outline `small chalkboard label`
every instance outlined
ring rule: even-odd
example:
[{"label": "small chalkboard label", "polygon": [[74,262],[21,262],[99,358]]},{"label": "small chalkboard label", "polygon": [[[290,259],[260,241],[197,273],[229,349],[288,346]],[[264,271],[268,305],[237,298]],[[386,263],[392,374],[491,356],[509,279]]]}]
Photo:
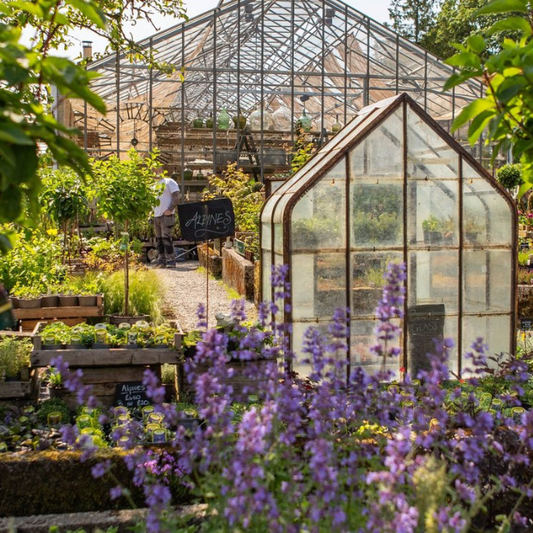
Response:
[{"label": "small chalkboard label", "polygon": [[529,249],[529,242],[523,242],[519,244],[521,245],[520,246],[521,250],[525,250]]},{"label": "small chalkboard label", "polygon": [[520,322],[520,329],[523,331],[528,331],[532,330],[533,326],[533,319],[529,318],[527,319],[521,319]]},{"label": "small chalkboard label", "polygon": [[115,394],[115,406],[124,406],[130,408],[136,408],[145,406],[151,403],[146,394],[146,386],[141,383],[143,382],[128,382],[124,383],[120,383],[116,385]]},{"label": "small chalkboard label", "polygon": [[198,242],[234,235],[235,231],[235,218],[231,200],[227,198],[222,198],[203,202],[186,203],[178,205],[178,213],[181,232],[184,239],[189,241]]},{"label": "small chalkboard label", "polygon": [[409,370],[412,376],[415,378],[419,370],[431,370],[431,365],[428,354],[433,354],[435,350],[435,345],[433,341],[443,339],[445,316],[445,308],[444,304],[426,304],[413,306],[408,311],[408,317],[407,321],[409,334]]}]

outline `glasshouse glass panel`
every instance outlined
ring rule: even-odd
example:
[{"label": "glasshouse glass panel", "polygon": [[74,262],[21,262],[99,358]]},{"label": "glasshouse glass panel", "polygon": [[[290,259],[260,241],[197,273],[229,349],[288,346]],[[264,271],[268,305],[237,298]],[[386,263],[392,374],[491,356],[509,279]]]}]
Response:
[{"label": "glasshouse glass panel", "polygon": [[357,146],[351,151],[350,156],[351,177],[366,176],[402,179],[403,175],[403,134],[402,119],[403,113],[400,109],[387,118],[380,126],[373,131]]},{"label": "glasshouse glass panel", "polygon": [[403,186],[401,181],[368,180],[363,178],[351,182],[352,219],[350,223],[351,229],[351,248],[395,247],[403,245]]},{"label": "glasshouse glass panel", "polygon": [[459,277],[458,261],[459,257],[458,250],[441,250],[439,251],[418,251],[409,253],[408,278],[408,306],[414,306],[427,305],[432,306],[436,304],[444,306],[442,313],[446,314],[458,312],[458,281]]},{"label": "glasshouse glass panel", "polygon": [[407,363],[407,369],[411,376],[415,378],[420,370],[430,370],[431,364],[428,354],[436,354],[435,340],[441,341],[445,338],[453,340],[453,348],[447,352],[447,367],[456,374],[458,370],[458,353],[457,349],[458,339],[458,315],[443,315],[444,304],[430,304],[426,305],[411,306],[408,311],[407,330],[407,348],[408,352]]},{"label": "glasshouse glass panel", "polygon": [[458,244],[458,190],[459,182],[455,180],[410,181],[408,183],[408,216],[407,222],[409,243],[433,246],[453,246]]},{"label": "glasshouse glass panel", "polygon": [[293,210],[291,220],[291,250],[298,250],[345,247],[345,164],[342,160],[317,183],[299,199]]},{"label": "glasshouse glass panel", "polygon": [[510,312],[512,304],[511,293],[512,281],[511,277],[512,267],[512,255],[510,251],[500,250],[465,250],[463,255],[464,281],[463,310],[467,313],[490,312]]},{"label": "glasshouse glass panel", "polygon": [[271,251],[266,251],[268,252],[263,251],[261,255],[262,281],[262,301],[271,301]]},{"label": "glasshouse glass panel", "polygon": [[[308,317],[326,317],[331,318],[338,307],[347,307],[346,294],[346,266],[344,253],[324,253],[314,256],[307,256],[293,255],[293,267],[298,274],[294,282],[299,288],[302,293],[308,294],[300,297],[305,300],[313,299],[310,314],[301,315]],[[308,282],[303,280],[298,269],[295,265],[299,265],[304,261],[312,264],[314,277]],[[294,310],[300,316],[300,311],[296,311],[298,304],[295,298]],[[309,289],[314,286],[314,292]],[[294,286],[295,297],[297,290]]]},{"label": "glasshouse glass panel", "polygon": [[351,254],[352,262],[352,283],[351,306],[352,314],[356,316],[369,315],[374,315],[380,298],[381,298],[384,281],[383,276],[388,264],[393,263],[399,263],[403,261],[403,254],[394,252],[386,253],[375,253],[365,252]]},{"label": "glasshouse glass panel", "polygon": [[[488,347],[487,355],[490,356],[497,354],[510,352],[510,317],[505,315],[503,316],[465,316],[463,319],[463,360],[462,367],[465,375],[469,374],[464,370],[468,368],[472,369],[471,359],[466,358],[464,354],[470,351],[472,346],[476,339],[481,338]],[[488,360],[489,367],[495,368],[497,366],[494,361]]]},{"label": "glasshouse glass panel", "polygon": [[458,154],[447,143],[443,138],[439,135],[417,114],[408,107],[407,148],[407,159],[408,177],[416,179],[420,179],[424,180],[457,178],[458,174]]},{"label": "glasshouse glass panel", "polygon": [[[378,373],[382,368],[383,361],[382,357],[376,355],[369,349],[376,344],[376,338],[374,330],[378,324],[378,320],[353,320],[350,327],[351,335],[351,364],[355,367],[362,367],[367,373],[372,375]],[[398,376],[399,368],[402,366],[400,357],[396,358],[387,358],[385,361],[385,369],[393,372],[396,378]],[[398,338],[388,342],[390,347],[400,347]]]},{"label": "glasshouse glass panel", "polygon": [[276,223],[272,225],[274,236],[274,249],[275,253],[279,254],[283,254],[283,225],[280,223]]},{"label": "glasshouse glass panel", "polygon": [[[292,348],[295,354],[295,360],[292,366],[293,370],[303,376],[308,376],[311,372],[311,365],[303,361],[311,359],[310,353],[304,352],[306,332],[308,332],[312,329],[317,329],[328,339],[328,330],[330,323],[326,322],[317,323],[301,322],[297,321],[293,323],[292,337],[293,341],[293,346]],[[337,354],[341,357],[345,356],[342,354]]]},{"label": "glasshouse glass panel", "polygon": [[463,208],[465,244],[479,245],[490,244],[500,244],[511,245],[513,238],[512,216],[510,214],[510,207],[508,203],[487,179],[473,178],[474,170],[469,165],[464,164],[463,193]]},{"label": "glasshouse glass panel", "polygon": [[272,225],[268,222],[263,222],[261,225],[261,247],[264,249],[271,250],[272,248],[271,238],[272,236],[271,231]]}]

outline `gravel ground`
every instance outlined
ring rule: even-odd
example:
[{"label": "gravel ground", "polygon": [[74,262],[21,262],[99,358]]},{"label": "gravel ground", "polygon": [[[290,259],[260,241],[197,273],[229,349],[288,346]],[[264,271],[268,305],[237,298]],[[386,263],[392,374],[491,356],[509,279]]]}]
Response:
[{"label": "gravel ground", "polygon": [[[176,269],[155,269],[165,286],[164,308],[172,312],[184,331],[190,331],[197,328],[197,313],[198,305],[202,304],[207,308],[207,276],[205,271],[198,272],[199,265],[198,261],[178,262]],[[230,314],[232,297],[228,294],[227,286],[221,281],[210,277],[208,289],[208,319],[210,328],[216,326],[215,314]],[[257,319],[257,311],[253,302],[245,301],[246,316],[250,319]]]}]

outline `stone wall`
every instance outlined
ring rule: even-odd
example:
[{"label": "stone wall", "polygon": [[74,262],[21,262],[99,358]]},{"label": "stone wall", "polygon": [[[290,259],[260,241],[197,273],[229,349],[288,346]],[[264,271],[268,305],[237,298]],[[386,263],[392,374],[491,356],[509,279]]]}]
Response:
[{"label": "stone wall", "polygon": [[518,318],[524,318],[533,319],[533,285],[518,285]]},{"label": "stone wall", "polygon": [[254,301],[254,264],[244,258],[232,249],[222,248],[222,276],[224,283],[238,292],[242,296],[249,300]]},{"label": "stone wall", "polygon": [[222,273],[222,259],[218,252],[206,244],[198,245],[198,258],[200,266],[205,268],[209,267],[209,273],[216,277],[221,277]]}]

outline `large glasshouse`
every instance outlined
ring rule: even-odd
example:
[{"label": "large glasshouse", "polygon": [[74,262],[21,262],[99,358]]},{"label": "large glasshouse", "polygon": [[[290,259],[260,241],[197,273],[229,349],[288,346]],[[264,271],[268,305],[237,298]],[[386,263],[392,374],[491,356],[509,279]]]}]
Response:
[{"label": "large glasshouse", "polygon": [[[141,45],[154,56],[158,68],[133,61],[119,54],[90,62],[87,67],[100,73],[92,87],[107,102],[108,112],[105,117],[76,100],[64,101],[62,120],[83,130],[79,143],[96,159],[105,159],[114,154],[124,159],[131,148],[146,153],[157,147],[166,170],[180,183],[183,201],[195,200],[206,184],[206,174],[221,172],[233,161],[257,179],[265,182],[289,176],[292,150],[300,135],[319,148],[330,140],[321,153],[339,162],[322,173],[323,156],[318,156],[271,197],[263,213],[261,246],[263,298],[269,299],[269,266],[288,262],[294,289],[292,315],[283,317],[294,325],[293,346],[297,351],[305,329],[312,323],[326,324],[338,305],[352,309],[351,363],[375,368],[376,363],[368,353],[381,277],[388,261],[403,261],[408,265],[409,323],[432,327],[432,332],[456,339],[452,367],[461,372],[462,362],[458,356],[478,332],[491,340],[494,349],[510,350],[514,343],[512,207],[504,193],[491,185],[481,166],[490,155],[482,150],[482,140],[473,148],[461,138],[462,131],[449,135],[451,123],[463,107],[483,93],[481,85],[469,82],[447,93],[441,89],[453,70],[424,50],[338,0],[222,0],[216,9],[141,41]],[[402,339],[405,366],[414,369],[418,357],[426,358],[428,336],[405,330]],[[430,242],[431,223],[447,226],[447,240]],[[323,225],[322,240],[310,235],[308,225]],[[483,233],[472,240],[468,227],[484,225]]]},{"label": "large glasshouse", "polygon": [[[157,64],[169,67],[157,69],[130,60],[123,55],[109,56],[89,64],[89,68],[101,74],[92,87],[107,103],[109,113],[104,117],[77,101],[70,101],[62,108],[64,121],[84,131],[80,141],[93,158],[106,158],[115,153],[123,157],[133,147],[142,152],[158,147],[167,170],[181,183],[184,194],[200,190],[206,173],[220,171],[233,160],[260,180],[287,171],[296,133],[293,125],[298,121],[318,147],[324,143],[364,107],[402,92],[407,93],[446,130],[462,107],[481,94],[481,86],[473,83],[444,94],[441,89],[452,70],[427,52],[338,0],[235,0],[221,2],[216,9],[146,39],[140,45],[153,52]],[[477,160],[483,157],[480,143],[474,150]]]}]

